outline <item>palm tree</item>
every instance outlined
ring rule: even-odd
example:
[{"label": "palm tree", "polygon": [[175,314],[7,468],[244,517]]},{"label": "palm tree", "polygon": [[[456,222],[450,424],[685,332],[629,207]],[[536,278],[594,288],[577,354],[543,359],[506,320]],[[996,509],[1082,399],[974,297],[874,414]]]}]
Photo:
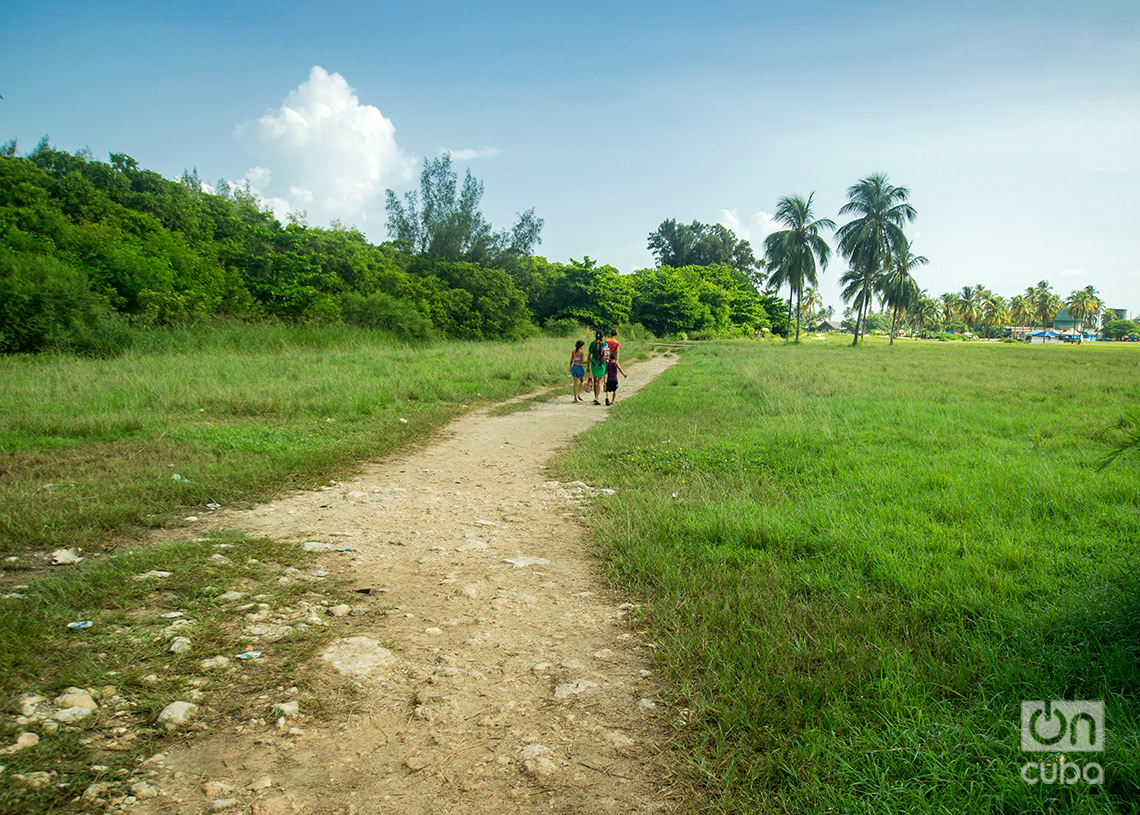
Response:
[{"label": "palm tree", "polygon": [[1016,295],[1010,299],[1009,306],[1009,312],[1012,320],[1018,325],[1026,325],[1030,323],[1034,317],[1034,310],[1032,300],[1030,294],[1033,289],[1029,289],[1025,295]]},{"label": "palm tree", "polygon": [[811,208],[814,196],[813,192],[806,200],[799,196],[782,197],[778,203],[774,219],[789,228],[769,235],[765,241],[765,256],[769,267],[777,269],[771,277],[780,276],[779,286],[786,282],[790,286],[789,311],[791,315],[791,292],[797,294],[796,323],[796,342],[800,341],[801,303],[804,284],[818,285],[817,267],[825,271],[832,251],[820,233],[820,229],[834,229],[835,223],[829,219],[813,219]]},{"label": "palm tree", "polygon": [[1065,304],[1070,316],[1084,328],[1089,318],[1095,318],[1100,312],[1102,308],[1102,302],[1093,286],[1089,285],[1083,289],[1075,291],[1070,295]]},{"label": "palm tree", "polygon": [[925,290],[920,293],[918,303],[911,314],[914,327],[918,333],[925,333],[928,327],[940,320],[941,312],[941,304],[939,300],[927,296]]},{"label": "palm tree", "polygon": [[858,311],[853,345],[858,344],[864,312],[870,308],[878,276],[883,270],[896,250],[905,240],[903,224],[913,221],[917,213],[908,202],[909,189],[890,185],[885,174],[875,173],[852,186],[847,190],[848,202],[839,211],[840,215],[854,214],[858,217],[838,229],[839,251],[850,263],[852,277],[844,291],[844,298],[859,299],[861,306]]},{"label": "palm tree", "polygon": [[917,306],[920,295],[920,290],[912,275],[912,271],[915,267],[927,264],[929,260],[924,256],[916,256],[911,252],[909,241],[904,237],[901,243],[895,247],[889,265],[880,280],[879,286],[885,306],[891,309],[892,317],[890,344],[893,345],[899,315],[909,311]]},{"label": "palm tree", "polygon": [[800,311],[801,319],[810,326],[810,323],[823,318],[821,314],[823,307],[823,300],[818,290],[812,287],[808,287],[803,293],[800,305]]},{"label": "palm tree", "polygon": [[1033,315],[1041,320],[1043,330],[1048,328],[1049,324],[1053,322],[1057,313],[1063,307],[1063,303],[1058,295],[1053,292],[1050,285],[1047,281],[1040,281],[1036,287],[1030,287],[1027,293],[1033,304]]},{"label": "palm tree", "polygon": [[969,331],[973,332],[981,315],[980,306],[980,294],[981,286],[975,287],[965,286],[957,296],[957,312]]},{"label": "palm tree", "polygon": [[940,311],[942,322],[942,327],[944,330],[953,322],[958,318],[958,295],[951,293],[943,293],[939,298],[941,306]]},{"label": "palm tree", "polygon": [[1009,319],[1010,313],[1008,304],[1004,298],[989,290],[985,290],[982,299],[981,311],[983,324],[988,327],[987,336],[992,337],[998,325],[1006,323]]}]

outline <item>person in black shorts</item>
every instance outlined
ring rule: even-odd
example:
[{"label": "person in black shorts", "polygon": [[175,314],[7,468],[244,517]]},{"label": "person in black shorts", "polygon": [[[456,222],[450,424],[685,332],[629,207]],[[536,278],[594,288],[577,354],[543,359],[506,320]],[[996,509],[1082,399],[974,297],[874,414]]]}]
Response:
[{"label": "person in black shorts", "polygon": [[615,358],[611,358],[606,364],[606,375],[605,384],[606,398],[605,402],[606,406],[616,403],[616,395],[618,384],[617,376],[619,371],[624,379],[626,375],[618,362]]}]

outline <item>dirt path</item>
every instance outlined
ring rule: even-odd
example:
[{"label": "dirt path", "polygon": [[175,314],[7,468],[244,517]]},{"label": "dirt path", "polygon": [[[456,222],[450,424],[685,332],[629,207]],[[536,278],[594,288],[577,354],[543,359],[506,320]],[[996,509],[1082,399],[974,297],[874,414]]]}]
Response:
[{"label": "dirt path", "polygon": [[[664,774],[654,758],[665,736],[653,713],[654,684],[645,650],[624,619],[626,609],[601,584],[578,517],[577,496],[589,490],[550,483],[544,465],[577,434],[608,417],[610,409],[561,397],[501,417],[482,410],[455,421],[432,445],[410,455],[368,466],[358,478],[319,491],[293,494],[262,508],[212,515],[209,526],[244,530],[285,540],[322,541],[357,550],[350,556],[330,557],[329,569],[348,570],[354,586],[377,588],[358,605],[385,606],[387,614],[347,615],[332,620],[344,633],[307,671],[349,674],[366,695],[362,711],[327,726],[288,708],[278,726],[233,727],[196,738],[152,764],[162,797],[137,802],[131,813],[234,811],[266,815],[289,813],[576,813],[665,813],[673,810],[660,787]],[[632,367],[620,391],[627,399],[674,360],[658,357]]]}]

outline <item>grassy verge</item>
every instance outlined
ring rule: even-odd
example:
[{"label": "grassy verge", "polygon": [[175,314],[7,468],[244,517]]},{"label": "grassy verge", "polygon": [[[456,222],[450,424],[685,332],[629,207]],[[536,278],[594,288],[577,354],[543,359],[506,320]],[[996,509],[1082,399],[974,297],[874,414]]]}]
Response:
[{"label": "grassy verge", "polygon": [[[138,761],[158,750],[170,735],[157,718],[166,705],[176,701],[193,702],[199,709],[187,727],[202,730],[235,726],[272,728],[275,704],[297,702],[301,716],[319,716],[337,701],[336,689],[298,667],[349,621],[328,613],[346,597],[335,575],[314,576],[317,561],[335,568],[336,551],[310,555],[298,545],[233,535],[192,542],[161,544],[83,563],[65,573],[41,578],[0,603],[0,696],[13,702],[13,715],[0,719],[0,746],[13,744],[22,732],[37,734],[40,743],[0,758],[0,812],[33,814],[87,810],[127,794],[131,783],[140,780]],[[84,689],[96,710],[77,722],[55,720],[63,708],[55,700],[68,691]],[[81,796],[93,784],[105,785],[99,795]],[[254,648],[262,654],[257,659],[237,659]],[[358,601],[353,616],[371,612]],[[180,636],[186,651],[170,650]],[[92,625],[74,630],[68,624],[84,621]]]},{"label": "grassy verge", "polygon": [[[639,397],[619,406],[618,421],[590,431],[560,463],[566,476],[617,489],[618,495],[593,510],[592,522],[616,578],[646,599],[645,621],[682,722],[680,752],[707,812],[1133,812],[1140,800],[1140,589],[1136,548],[1140,527],[1136,490],[1140,456],[1123,457],[1100,473],[1096,468],[1119,433],[1121,418],[1140,400],[1140,353],[1121,347],[1039,348],[993,344],[871,343],[855,350],[840,344],[716,343],[697,346]],[[1020,701],[1040,699],[1104,699],[1107,734],[1104,754],[1030,754],[1020,752]],[[1019,771],[1030,760],[1103,764],[1104,784],[1025,784]]]},{"label": "grassy verge", "polygon": [[351,471],[356,461],[385,454],[429,434],[468,406],[508,398],[543,386],[563,384],[571,345],[568,340],[536,339],[515,343],[445,343],[428,347],[401,346],[363,332],[297,330],[251,327],[201,335],[108,361],[51,356],[0,358],[0,555],[20,555],[30,547],[82,546],[95,551],[132,528],[165,525],[210,503],[231,504],[263,500],[288,488],[314,486]]}]

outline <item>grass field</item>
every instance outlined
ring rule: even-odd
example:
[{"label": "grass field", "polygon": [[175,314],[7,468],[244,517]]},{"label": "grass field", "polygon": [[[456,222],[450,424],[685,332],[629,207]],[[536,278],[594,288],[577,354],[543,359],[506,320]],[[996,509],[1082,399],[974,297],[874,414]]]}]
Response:
[{"label": "grass field", "polygon": [[[1140,500],[1140,456],[1128,452],[1102,471],[1097,468],[1140,403],[1140,349],[1130,346],[1052,347],[871,341],[856,350],[837,343],[726,342],[697,344],[667,373],[586,436],[559,463],[567,476],[618,489],[616,498],[588,512],[615,579],[645,600],[639,627],[652,641],[677,724],[677,755],[705,812],[1132,812],[1140,808]],[[119,737],[94,725],[62,730],[38,746],[0,759],[0,812],[45,813],[83,807],[71,802],[89,783],[119,783],[167,737],[153,724],[161,703],[198,692],[220,717],[264,721],[277,688],[295,685],[308,710],[336,702],[296,670],[329,633],[316,621],[341,590],[295,577],[310,561],[293,546],[239,537],[131,548],[120,545],[139,527],[160,527],[210,503],[246,503],[351,473],[360,461],[413,444],[468,406],[565,383],[567,340],[406,347],[354,331],[236,330],[186,337],[113,361],[52,357],[0,358],[0,544],[8,581],[20,580],[30,550],[75,545],[109,552],[60,574],[30,579],[22,597],[0,601],[0,698],[10,714],[20,693],[57,694],[68,686],[115,686],[98,700],[119,710],[134,739],[120,749],[104,743]],[[1103,785],[1026,785],[1021,776],[1019,702],[1034,699],[1103,699],[1107,729]],[[236,588],[283,617],[305,622],[268,662],[220,681],[198,666],[202,656],[244,648],[221,592]],[[162,614],[177,610],[196,620],[194,653],[172,656]],[[15,773],[56,772],[43,788],[9,783]],[[12,743],[22,729],[6,716],[0,724],[0,747]],[[156,568],[173,574],[159,583],[132,579]],[[72,633],[65,623],[94,618],[91,630]],[[1089,756],[1070,752],[1065,761],[1085,765]]]},{"label": "grass field", "polygon": [[[564,475],[617,490],[617,498],[589,510],[597,539],[616,580],[644,599],[644,626],[678,715],[679,757],[707,812],[887,813],[1133,812],[1140,808],[1140,537],[1140,456],[1126,455],[1098,472],[1124,418],[1140,404],[1140,349],[1128,346],[1041,347],[872,341],[857,349],[830,342],[790,345],[748,342],[701,344],[636,399],[619,405],[615,420],[593,429],[559,463]],[[1032,754],[1020,751],[1020,701],[1055,699],[1104,700],[1106,731],[1104,753]],[[1102,764],[1104,784],[1026,784],[1019,775],[1024,764],[1036,761]]]},{"label": "grass field", "polygon": [[[92,785],[108,784],[122,796],[141,759],[161,748],[168,736],[155,720],[165,703],[192,698],[203,706],[203,727],[273,720],[271,707],[285,687],[314,716],[345,702],[336,688],[311,688],[299,666],[330,636],[328,608],[345,599],[335,581],[308,575],[313,558],[293,544],[239,537],[128,546],[138,531],[178,523],[187,513],[202,514],[212,502],[232,506],[270,498],[288,488],[313,487],[354,472],[361,462],[412,445],[465,409],[556,385],[566,386],[571,339],[536,339],[515,343],[444,343],[420,348],[387,342],[376,335],[349,329],[238,328],[156,336],[151,347],[111,361],[54,356],[0,358],[0,595],[0,638],[0,713],[0,751],[28,729],[44,737],[38,746],[0,757],[0,812],[27,815],[102,809],[97,800],[77,800]],[[32,693],[51,699],[70,687],[93,687],[102,714],[50,732],[41,724],[19,723],[20,698]],[[255,663],[232,659],[250,645],[241,632],[254,612],[295,629]],[[79,545],[89,552],[85,562],[45,576],[35,552]],[[193,620],[191,652],[170,653],[177,619]],[[225,669],[204,670],[201,660],[218,655],[232,660]],[[91,629],[71,631],[67,623],[92,620]],[[40,784],[28,781],[36,772],[51,774]],[[239,601],[224,598],[233,589],[244,595]],[[140,578],[156,570],[168,577]]]},{"label": "grass field", "polygon": [[17,555],[29,548],[78,545],[93,550],[135,528],[164,525],[190,512],[200,514],[208,503],[231,504],[268,498],[284,489],[316,485],[352,469],[355,462],[390,452],[431,432],[470,405],[501,400],[545,385],[566,384],[571,340],[535,339],[517,343],[446,343],[425,347],[388,344],[374,335],[345,329],[309,330],[248,327],[212,333],[113,360],[92,360],[66,356],[0,357],[0,554]]}]

